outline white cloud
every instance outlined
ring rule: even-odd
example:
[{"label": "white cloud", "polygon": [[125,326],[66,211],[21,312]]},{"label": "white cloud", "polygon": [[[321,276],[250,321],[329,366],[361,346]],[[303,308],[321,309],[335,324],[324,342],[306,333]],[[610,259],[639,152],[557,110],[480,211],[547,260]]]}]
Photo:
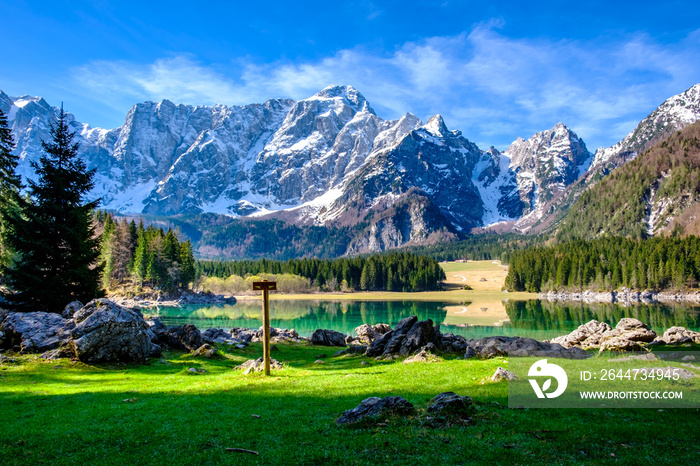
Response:
[{"label": "white cloud", "polygon": [[318,61],[261,63],[237,62],[226,74],[187,55],[164,59],[145,65],[122,62],[92,62],[75,70],[74,76],[85,91],[114,108],[122,108],[127,101],[168,99],[189,104],[245,104],[277,97],[305,98],[330,84],[351,84],[363,93],[382,117],[394,118],[411,111],[424,120],[436,113],[444,114],[449,128],[458,129],[481,146],[493,144],[501,149],[518,136],[526,137],[562,121],[574,129],[594,148],[598,145],[612,145],[625,135],[616,133],[630,121],[639,121],[665,99],[696,83],[700,74],[700,29],[676,44],[660,44],[644,34],[613,41],[557,41],[509,38],[497,32],[498,23],[478,25],[471,33],[448,37],[435,37],[405,44],[391,53],[373,51],[360,47],[344,50]]}]

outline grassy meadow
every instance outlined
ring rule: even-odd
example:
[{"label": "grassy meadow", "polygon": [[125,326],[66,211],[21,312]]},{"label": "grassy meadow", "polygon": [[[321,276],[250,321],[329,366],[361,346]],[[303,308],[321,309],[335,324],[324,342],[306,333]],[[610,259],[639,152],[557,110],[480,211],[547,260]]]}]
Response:
[{"label": "grassy meadow", "polygon": [[[269,377],[258,374],[244,375],[233,367],[262,353],[259,343],[244,350],[224,350],[220,359],[202,360],[174,351],[143,365],[90,366],[72,360],[44,361],[34,356],[15,356],[15,363],[0,363],[0,463],[11,465],[139,464],[330,464],[559,464],[694,464],[700,453],[699,410],[595,410],[507,409],[507,382],[492,383],[490,377],[498,366],[507,366],[506,360],[448,360],[427,364],[403,364],[399,361],[377,361],[361,357],[332,357],[334,349],[282,343],[272,355],[286,366]],[[338,426],[334,422],[343,411],[356,407],[365,397],[401,395],[416,406],[417,414],[404,418],[392,417],[354,426]],[[469,421],[445,421],[426,415],[429,399],[446,390],[473,397],[477,409]],[[206,373],[194,376],[186,370],[191,367],[204,368]],[[259,454],[232,452],[225,448],[242,448]],[[328,355],[323,364],[314,364],[322,352]]]}]

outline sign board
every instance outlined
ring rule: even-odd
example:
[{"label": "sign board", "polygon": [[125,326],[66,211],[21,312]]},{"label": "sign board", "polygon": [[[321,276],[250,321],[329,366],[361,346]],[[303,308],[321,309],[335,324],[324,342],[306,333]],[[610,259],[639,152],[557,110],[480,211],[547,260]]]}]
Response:
[{"label": "sign board", "polygon": [[253,282],[253,289],[254,291],[265,290],[270,290],[275,291],[276,289],[276,282],[273,282],[264,281],[260,282]]}]

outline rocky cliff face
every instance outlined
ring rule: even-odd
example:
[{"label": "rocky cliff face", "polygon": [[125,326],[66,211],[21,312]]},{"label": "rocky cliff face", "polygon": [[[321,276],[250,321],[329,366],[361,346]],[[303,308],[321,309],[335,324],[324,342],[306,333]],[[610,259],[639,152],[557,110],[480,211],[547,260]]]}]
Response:
[{"label": "rocky cliff face", "polygon": [[[102,198],[102,207],[122,212],[167,215],[212,212],[238,217],[276,217],[297,225],[358,226],[364,236],[353,239],[352,251],[377,250],[467,234],[472,228],[504,222],[519,231],[534,231],[553,222],[601,170],[629,157],[653,139],[698,119],[700,108],[700,85],[667,101],[615,147],[590,154],[581,138],[561,123],[526,140],[519,137],[503,154],[494,148],[483,151],[457,131],[451,131],[438,114],[424,124],[410,113],[397,120],[382,120],[358,91],[350,86],[330,86],[312,97],[297,102],[277,98],[261,104],[213,107],[177,105],[169,101],[140,103],[131,108],[122,127],[107,130],[80,123],[69,116],[71,130],[75,131],[88,167],[97,169],[93,196]],[[12,98],[0,91],[0,107],[8,116],[22,161],[18,172],[25,178],[34,176],[29,164],[41,154],[41,140],[49,138],[49,123],[58,110],[39,97]]]}]

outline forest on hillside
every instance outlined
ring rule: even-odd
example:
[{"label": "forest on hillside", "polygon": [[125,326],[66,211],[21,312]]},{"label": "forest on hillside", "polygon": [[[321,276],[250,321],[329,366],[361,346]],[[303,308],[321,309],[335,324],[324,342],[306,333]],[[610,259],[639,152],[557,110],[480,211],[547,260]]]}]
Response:
[{"label": "forest on hillside", "polygon": [[545,292],[552,291],[615,290],[624,287],[639,290],[677,290],[696,289],[700,280],[700,237],[689,236],[685,238],[657,238],[641,239],[608,237],[591,240],[575,240],[546,247],[537,247],[515,252],[511,255],[509,272],[504,286],[511,291]]},{"label": "forest on hillside", "polygon": [[[685,208],[700,199],[700,121],[668,137],[631,161],[613,171],[589,189],[583,192],[558,229],[557,240],[564,241],[579,238],[591,239],[602,235],[644,238],[649,236],[649,229],[655,230],[665,226],[667,217],[676,216]],[[653,200],[664,201],[670,206],[656,218],[652,218],[649,205]],[[676,234],[685,234],[686,227],[680,223],[675,223]],[[654,225],[648,224],[653,220]]]}]

